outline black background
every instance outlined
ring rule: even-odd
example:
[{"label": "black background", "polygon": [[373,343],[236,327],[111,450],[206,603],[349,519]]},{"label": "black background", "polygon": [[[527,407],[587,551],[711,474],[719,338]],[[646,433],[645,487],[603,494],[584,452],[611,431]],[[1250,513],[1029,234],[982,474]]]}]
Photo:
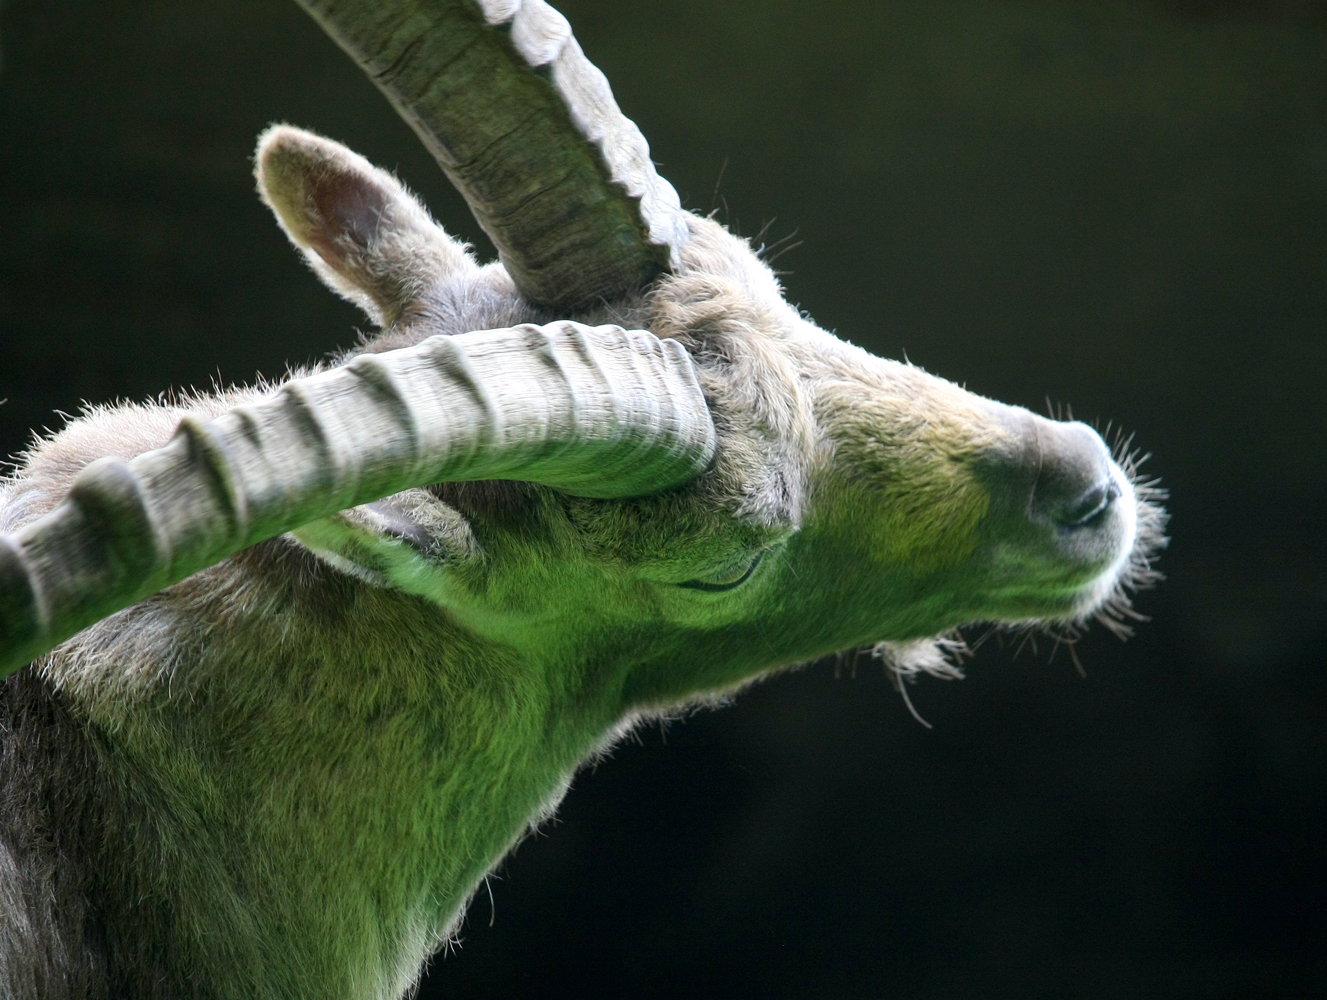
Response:
[{"label": "black background", "polygon": [[[1327,19],[1313,3],[757,0],[565,0],[560,5],[689,208],[710,211],[745,234],[802,242],[779,259],[791,299],[852,341],[1037,410],[1049,399],[1135,432],[1173,496],[1169,580],[1139,603],[1152,618],[1127,645],[1096,632],[1081,645],[1085,680],[1065,656],[984,646],[963,683],[921,682],[911,696],[934,730],[914,723],[874,663],[836,674],[828,663],[764,683],[727,710],[644,732],[578,781],[557,819],[510,860],[475,902],[459,949],[434,961],[423,996],[975,996],[1024,992],[1087,996],[1313,994],[1326,972],[1327,687],[1321,641],[1327,637]],[[315,283],[253,195],[248,160],[257,131],[277,119],[320,130],[401,174],[452,231],[483,244],[460,201],[374,89],[293,4],[267,0],[6,0],[0,20],[0,451],[9,454],[82,400],[139,399],[168,388],[252,378],[349,344],[360,317]]]}]

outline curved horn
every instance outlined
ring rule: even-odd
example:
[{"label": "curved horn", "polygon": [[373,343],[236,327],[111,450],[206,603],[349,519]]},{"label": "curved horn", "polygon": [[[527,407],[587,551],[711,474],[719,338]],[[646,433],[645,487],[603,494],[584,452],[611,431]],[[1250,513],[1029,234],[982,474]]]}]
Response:
[{"label": "curved horn", "polygon": [[687,237],[687,225],[675,190],[655,172],[644,137],[615,103],[605,76],[585,58],[565,18],[542,0],[296,0],[364,70],[417,133],[465,199],[525,298],[561,312],[641,287],[676,262],[676,249]]},{"label": "curved horn", "polygon": [[11,535],[0,535],[0,677],[95,622],[245,548],[336,512],[407,489],[437,482],[506,478],[537,482],[585,497],[625,497],[675,487],[703,472],[716,451],[715,431],[690,358],[677,342],[615,327],[587,327],[567,322],[430,338],[413,348],[359,357],[345,366],[291,382],[261,403],[236,408],[214,420],[186,417],[169,444],[129,461],[101,459],[84,469],[61,506]]}]

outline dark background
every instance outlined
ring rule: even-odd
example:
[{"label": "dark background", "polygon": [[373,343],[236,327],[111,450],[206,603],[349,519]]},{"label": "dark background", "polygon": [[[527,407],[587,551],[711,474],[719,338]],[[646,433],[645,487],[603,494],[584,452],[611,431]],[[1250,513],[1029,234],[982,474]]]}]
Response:
[{"label": "dark background", "polygon": [[[1172,494],[1173,543],[1162,564],[1171,579],[1138,603],[1153,619],[1126,645],[1099,631],[1081,644],[1085,680],[1063,656],[985,646],[962,684],[923,680],[911,696],[935,729],[918,726],[871,661],[837,677],[828,663],[766,682],[728,709],[643,733],[578,782],[556,820],[512,858],[474,905],[459,949],[434,962],[423,996],[977,996],[1028,992],[1086,996],[1302,994],[1323,991],[1327,951],[1327,677],[1327,526],[1327,16],[1313,3],[756,0],[565,0],[559,3],[690,208],[711,210],[745,234],[802,241],[780,260],[791,299],[851,340],[1036,410],[1049,398],[1134,431]],[[453,232],[480,239],[463,206],[381,97],[293,4],[268,0],[6,0],[0,21],[0,453],[86,400],[139,399],[167,388],[267,375],[350,342],[359,318],[303,269],[252,191],[248,160],[257,131],[275,119],[318,129],[401,173]]]}]

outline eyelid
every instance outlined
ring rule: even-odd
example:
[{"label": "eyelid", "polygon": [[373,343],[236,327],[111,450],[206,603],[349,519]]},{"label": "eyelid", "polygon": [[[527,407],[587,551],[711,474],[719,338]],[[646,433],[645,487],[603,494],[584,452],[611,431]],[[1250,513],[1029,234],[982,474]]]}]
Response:
[{"label": "eyelid", "polygon": [[701,580],[687,581],[676,585],[684,588],[708,592],[721,592],[734,589],[749,579],[754,573],[760,564],[763,557],[763,552],[757,554],[751,563],[741,576],[734,580],[721,583],[714,583]]}]

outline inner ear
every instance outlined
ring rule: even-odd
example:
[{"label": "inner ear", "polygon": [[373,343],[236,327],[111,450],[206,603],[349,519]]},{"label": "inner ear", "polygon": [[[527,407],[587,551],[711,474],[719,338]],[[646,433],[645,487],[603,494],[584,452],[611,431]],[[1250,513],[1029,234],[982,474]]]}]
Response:
[{"label": "inner ear", "polygon": [[340,571],[372,584],[402,590],[444,604],[454,582],[450,578],[458,568],[479,564],[483,555],[469,523],[463,516],[425,490],[410,490],[324,518],[298,528],[290,534],[322,561]]},{"label": "inner ear", "polygon": [[328,265],[340,271],[345,269],[345,257],[364,255],[374,243],[387,206],[387,198],[382,189],[353,174],[329,170],[309,178],[311,199],[316,210],[307,221],[314,223],[307,234],[309,244]]}]

